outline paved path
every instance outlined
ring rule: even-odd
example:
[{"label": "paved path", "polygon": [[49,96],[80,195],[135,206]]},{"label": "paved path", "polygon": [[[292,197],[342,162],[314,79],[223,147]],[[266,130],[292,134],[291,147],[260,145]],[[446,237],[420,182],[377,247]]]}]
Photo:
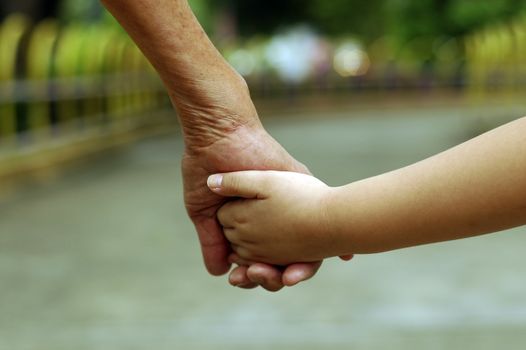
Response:
[{"label": "paved path", "polygon": [[[274,294],[258,291],[247,292],[229,287],[223,278],[208,277],[201,263],[196,237],[183,209],[178,164],[182,147],[178,136],[145,141],[70,171],[67,176],[48,185],[30,188],[0,205],[0,350],[169,349],[304,349],[344,348],[361,349],[518,349],[526,345],[526,281],[525,228],[496,235],[405,250],[379,255],[357,257],[354,262],[327,261],[317,277],[308,283]],[[498,108],[491,110],[419,109],[373,109],[289,118],[277,116],[266,121],[270,132],[320,177],[334,186],[409,164],[464,140],[483,129],[480,117],[507,117],[516,112],[506,112]]]}]

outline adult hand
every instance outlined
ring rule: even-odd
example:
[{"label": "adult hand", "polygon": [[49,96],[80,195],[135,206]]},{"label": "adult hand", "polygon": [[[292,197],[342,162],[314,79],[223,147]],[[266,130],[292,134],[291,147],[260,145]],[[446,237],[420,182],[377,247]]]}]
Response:
[{"label": "adult hand", "polygon": [[236,74],[212,44],[192,12],[187,0],[144,0],[138,1],[116,0],[101,0],[106,8],[115,16],[159,73],[166,86],[182,125],[186,148],[182,164],[186,208],[198,232],[207,269],[214,275],[221,275],[228,271],[232,262],[244,265],[233,270],[230,276],[230,283],[242,287],[254,287],[258,284],[269,290],[279,290],[284,284],[291,285],[312,277],[321,264],[294,264],[283,269],[267,265],[237,261],[235,256],[229,261],[230,248],[216,219],[216,212],[225,200],[209,191],[206,185],[207,176],[215,173],[248,170],[282,170],[307,172],[306,168],[291,157],[262,127],[243,79]]},{"label": "adult hand", "polygon": [[[260,285],[266,289],[272,291],[280,290],[284,285],[291,286],[312,277],[317,271],[322,262],[307,264],[295,264],[282,268],[260,263],[245,261],[234,255],[229,256],[231,252],[230,246],[223,234],[222,229],[216,218],[216,213],[226,199],[211,192],[206,185],[207,176],[220,172],[227,172],[252,169],[265,170],[282,170],[308,173],[307,168],[289,155],[263,128],[256,117],[251,122],[235,128],[228,133],[209,130],[212,142],[208,144],[201,142],[195,148],[188,142],[182,165],[186,207],[189,215],[196,227],[200,240],[205,264],[210,274],[219,275],[225,273],[230,268],[230,264],[234,263],[240,265],[231,272],[229,280],[232,285],[244,288],[252,288]],[[207,137],[203,134],[198,140],[204,141]],[[218,133],[223,135],[218,139]]]}]

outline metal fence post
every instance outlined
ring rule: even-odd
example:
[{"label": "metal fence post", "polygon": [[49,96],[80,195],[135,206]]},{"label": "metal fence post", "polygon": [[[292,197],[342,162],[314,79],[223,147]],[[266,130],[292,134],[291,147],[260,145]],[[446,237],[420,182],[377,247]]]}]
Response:
[{"label": "metal fence post", "polygon": [[29,21],[21,15],[16,14],[8,17],[0,27],[0,82],[3,91],[0,92],[0,139],[6,139],[16,135],[16,107],[14,102],[15,86],[13,83],[16,78],[16,69],[18,50],[21,39],[29,27]]},{"label": "metal fence post", "polygon": [[38,91],[38,96],[35,96],[37,100],[30,103],[28,113],[30,130],[34,132],[34,136],[38,137],[39,131],[43,131],[49,128],[51,122],[50,109],[50,100],[51,96],[48,85],[50,78],[52,78],[52,67],[53,51],[57,36],[58,31],[56,23],[51,20],[41,22],[37,25],[32,34],[29,42],[27,54],[28,55],[26,72],[29,79],[39,83],[38,87],[42,89]]}]

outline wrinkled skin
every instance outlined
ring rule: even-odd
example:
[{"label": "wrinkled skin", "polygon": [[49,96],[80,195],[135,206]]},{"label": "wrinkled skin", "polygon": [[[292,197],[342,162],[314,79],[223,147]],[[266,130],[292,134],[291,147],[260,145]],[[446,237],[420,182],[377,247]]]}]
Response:
[{"label": "wrinkled skin", "polygon": [[276,142],[266,133],[260,123],[245,82],[224,59],[211,42],[194,15],[187,0],[143,0],[137,1],[115,0],[102,0],[103,4],[117,19],[158,72],[166,87],[181,122],[186,149],[182,164],[184,181],[185,201],[188,213],[196,226],[202,246],[205,263],[209,272],[220,276],[228,271],[232,262],[240,266],[233,270],[229,280],[232,285],[248,288],[260,285],[269,290],[279,290],[284,284],[291,285],[313,276],[321,264],[295,264],[284,268],[244,261],[235,256],[229,256],[230,248],[216,219],[216,212],[224,201],[207,189],[206,182],[208,176],[218,172],[256,169],[263,170],[285,170],[307,172],[306,168],[296,161]]},{"label": "wrinkled skin", "polygon": [[230,245],[223,235],[223,231],[216,218],[216,214],[221,205],[225,203],[225,198],[218,196],[209,190],[206,184],[207,177],[215,173],[254,169],[263,170],[282,170],[309,173],[306,167],[293,158],[265,131],[257,119],[253,119],[253,122],[241,125],[216,139],[209,145],[197,147],[187,147],[182,163],[186,207],[189,215],[197,229],[201,244],[206,267],[213,275],[220,275],[228,271],[231,262],[240,265],[231,272],[229,280],[232,285],[244,288],[252,288],[260,285],[271,291],[277,291],[285,285],[292,285],[312,277],[320,267],[321,262],[310,264],[294,264],[283,268],[260,263],[245,261],[236,256],[231,254]]}]

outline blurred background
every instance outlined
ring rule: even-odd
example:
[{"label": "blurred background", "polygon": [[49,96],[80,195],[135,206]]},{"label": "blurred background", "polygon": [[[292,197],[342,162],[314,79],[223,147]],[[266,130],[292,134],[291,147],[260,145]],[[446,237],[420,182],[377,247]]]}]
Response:
[{"label": "blurred background", "polygon": [[[208,277],[201,262],[197,238],[183,208],[179,162],[183,148],[177,120],[157,75],[128,37],[97,1],[0,0],[0,349],[145,349],[322,349],[328,346],[361,349],[518,349],[526,345],[526,286],[521,277],[526,261],[523,227],[500,234],[370,256],[359,256],[351,263],[329,260],[313,281],[273,295],[262,291],[247,292],[228,287],[225,278]],[[314,174],[331,185],[340,185],[415,162],[525,114],[526,68],[526,1],[518,0],[328,0],[190,0],[191,6],[218,48],[248,83],[266,128],[297,158],[308,165]]]}]

